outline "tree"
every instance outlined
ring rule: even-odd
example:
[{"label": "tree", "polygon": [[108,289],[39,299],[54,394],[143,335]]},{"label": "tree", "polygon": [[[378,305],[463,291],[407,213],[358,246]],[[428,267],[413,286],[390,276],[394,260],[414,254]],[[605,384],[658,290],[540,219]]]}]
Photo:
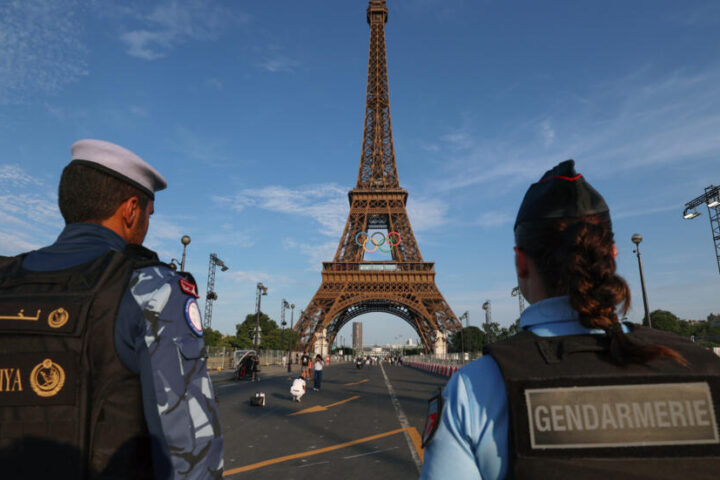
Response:
[{"label": "tree", "polygon": [[663,310],[655,310],[650,313],[650,317],[653,328],[660,330],[681,334],[682,334],[682,327],[678,317],[671,312]]},{"label": "tree", "polygon": [[203,330],[203,335],[204,341],[206,346],[220,346],[223,339],[223,334],[219,331],[211,328],[207,328]]},{"label": "tree", "polygon": [[478,327],[470,326],[456,332],[454,332],[450,338],[450,351],[455,352],[462,352],[464,347],[464,352],[476,352],[481,351],[486,342],[486,335]]},{"label": "tree", "polygon": [[[242,323],[236,325],[236,335],[238,344],[242,346],[241,348],[252,348],[254,344],[254,337],[256,325],[256,314],[252,313],[247,315]],[[276,322],[270,318],[267,314],[261,313],[259,321],[261,332],[261,347],[267,335],[271,340],[267,343],[275,345],[272,339],[274,338],[273,332],[279,329]]]}]

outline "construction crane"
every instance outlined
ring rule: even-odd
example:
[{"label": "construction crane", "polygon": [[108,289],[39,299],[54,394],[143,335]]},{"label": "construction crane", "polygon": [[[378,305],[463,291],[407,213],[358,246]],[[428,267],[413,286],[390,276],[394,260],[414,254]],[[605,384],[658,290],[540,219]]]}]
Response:
[{"label": "construction crane", "polygon": [[214,291],[215,275],[216,267],[220,266],[223,272],[228,270],[228,268],[221,259],[219,259],[215,253],[210,253],[209,268],[207,284],[207,292],[205,306],[204,324],[203,326],[205,330],[211,328],[213,302],[218,298],[216,292]]}]

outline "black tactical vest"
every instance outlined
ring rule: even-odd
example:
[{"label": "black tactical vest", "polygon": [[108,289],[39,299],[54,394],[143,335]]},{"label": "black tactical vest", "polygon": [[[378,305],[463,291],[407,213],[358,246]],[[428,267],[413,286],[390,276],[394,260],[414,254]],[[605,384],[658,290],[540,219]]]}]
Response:
[{"label": "black tactical vest", "polygon": [[32,272],[21,268],[24,255],[13,258],[0,257],[0,478],[61,478],[144,479],[153,477],[150,440],[144,418],[139,376],[128,370],[117,356],[114,340],[115,320],[120,302],[134,268],[159,262],[153,252],[137,246],[129,246],[124,253],[111,251],[90,262],[68,269],[50,272]]},{"label": "black tactical vest", "polygon": [[667,359],[653,361],[646,365],[618,366],[611,362],[608,352],[608,339],[601,335],[539,337],[527,331],[486,347],[485,353],[492,355],[499,366],[505,382],[510,409],[508,478],[549,480],[554,479],[720,479],[720,445],[718,437],[718,421],[720,417],[720,358],[679,336],[638,326],[630,335],[644,342],[664,345],[679,351],[690,363],[689,369]]}]

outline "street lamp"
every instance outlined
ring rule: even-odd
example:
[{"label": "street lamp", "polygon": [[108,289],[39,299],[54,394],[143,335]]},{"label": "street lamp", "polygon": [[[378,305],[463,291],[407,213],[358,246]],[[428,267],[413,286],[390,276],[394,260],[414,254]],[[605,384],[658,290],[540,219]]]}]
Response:
[{"label": "street lamp", "polygon": [[525,308],[524,303],[524,299],[521,291],[520,290],[519,286],[517,286],[513,288],[511,292],[511,296],[518,296],[520,316],[521,315]]},{"label": "street lamp", "polygon": [[462,320],[464,319],[466,323],[466,328],[469,324],[469,311],[465,311],[459,318],[461,322],[461,333],[462,359],[463,363],[465,360],[464,339],[464,330],[462,327]]},{"label": "street lamp", "polygon": [[649,314],[648,304],[643,271],[641,259],[641,254],[639,249],[639,245],[643,239],[641,235],[636,233],[632,235],[631,240],[636,246],[634,251],[637,255],[641,284],[643,298],[644,310],[645,317],[644,320],[643,325],[647,326],[652,328],[651,320]]},{"label": "street lamp", "polygon": [[261,297],[267,295],[267,288],[260,282],[258,282],[256,288],[256,323],[254,339],[254,350],[257,352],[259,344],[260,328],[259,324],[261,311]]},{"label": "street lamp", "polygon": [[181,243],[183,244],[183,250],[180,268],[181,271],[185,271],[186,252],[186,248],[191,242],[191,237],[187,235],[183,235],[181,239]]},{"label": "street lamp", "polygon": [[482,305],[482,309],[485,310],[485,315],[486,335],[488,336],[487,341],[488,343],[492,342],[492,337],[490,332],[491,314],[491,304],[490,300],[486,300]]},{"label": "street lamp", "polygon": [[288,344],[288,371],[290,374],[291,370],[292,361],[291,356],[291,350],[293,325],[293,321],[295,304],[290,304],[291,311],[290,332],[290,340]]},{"label": "street lamp", "polygon": [[685,204],[685,208],[683,212],[683,218],[688,219],[697,218],[700,214],[696,208],[704,203],[707,206],[716,255],[719,272],[720,270],[720,186],[711,185],[705,188],[705,193]]}]

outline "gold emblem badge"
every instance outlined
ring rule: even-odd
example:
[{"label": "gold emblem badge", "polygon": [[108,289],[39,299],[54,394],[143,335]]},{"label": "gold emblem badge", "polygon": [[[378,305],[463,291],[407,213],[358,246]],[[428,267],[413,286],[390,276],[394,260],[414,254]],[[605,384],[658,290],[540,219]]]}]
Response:
[{"label": "gold emblem badge", "polygon": [[30,375],[30,383],[33,390],[39,397],[50,397],[55,395],[63,388],[65,381],[65,373],[63,369],[59,364],[55,363],[50,359],[45,359],[43,362],[35,366]]},{"label": "gold emblem badge", "polygon": [[48,325],[52,328],[59,328],[66,324],[69,319],[69,313],[62,307],[52,311],[48,316]]}]

